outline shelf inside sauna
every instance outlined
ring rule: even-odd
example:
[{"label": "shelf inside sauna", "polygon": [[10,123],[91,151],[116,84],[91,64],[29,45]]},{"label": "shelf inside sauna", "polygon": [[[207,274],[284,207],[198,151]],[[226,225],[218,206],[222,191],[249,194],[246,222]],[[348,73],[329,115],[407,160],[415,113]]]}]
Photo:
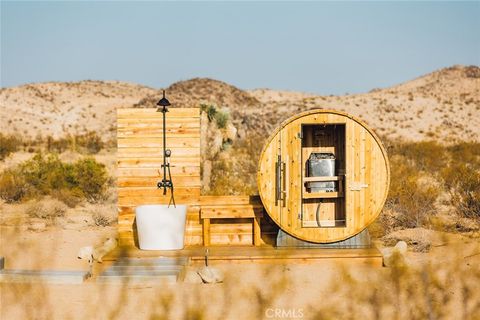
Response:
[{"label": "shelf inside sauna", "polygon": [[346,216],[344,191],[345,181],[345,124],[302,124],[302,148],[301,152],[302,160],[302,227],[307,228],[346,227]]}]

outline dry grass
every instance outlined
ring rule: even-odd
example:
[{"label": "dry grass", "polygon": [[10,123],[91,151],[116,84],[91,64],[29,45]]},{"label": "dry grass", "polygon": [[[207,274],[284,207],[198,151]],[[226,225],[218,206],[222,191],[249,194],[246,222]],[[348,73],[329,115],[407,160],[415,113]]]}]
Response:
[{"label": "dry grass", "polygon": [[26,212],[30,217],[35,218],[45,219],[50,221],[54,221],[55,219],[60,217],[64,217],[67,210],[67,206],[62,202],[56,199],[50,197],[46,197],[42,199],[32,203],[27,207]]}]

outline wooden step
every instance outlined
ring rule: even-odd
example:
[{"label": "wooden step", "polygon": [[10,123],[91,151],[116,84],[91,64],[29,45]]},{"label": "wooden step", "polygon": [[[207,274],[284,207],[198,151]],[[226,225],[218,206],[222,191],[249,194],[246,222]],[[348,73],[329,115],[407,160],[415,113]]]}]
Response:
[{"label": "wooden step", "polygon": [[[276,248],[268,246],[209,246],[209,260],[212,264],[217,263],[249,263],[253,262],[270,263],[312,263],[322,261],[331,261],[368,264],[379,267],[382,267],[382,256],[379,250],[375,247],[369,248],[354,249],[326,248]],[[124,248],[123,254],[131,258],[142,258],[169,257],[173,258],[178,257],[190,257],[192,264],[204,264],[206,246],[191,246],[182,250],[166,251],[150,251],[140,250],[134,247]]]}]

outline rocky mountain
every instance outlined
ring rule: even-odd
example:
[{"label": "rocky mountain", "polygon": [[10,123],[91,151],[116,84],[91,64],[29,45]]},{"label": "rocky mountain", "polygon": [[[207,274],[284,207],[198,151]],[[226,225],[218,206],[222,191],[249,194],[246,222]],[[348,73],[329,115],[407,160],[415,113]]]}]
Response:
[{"label": "rocky mountain", "polygon": [[[237,127],[239,136],[244,137],[247,133],[265,137],[282,121],[295,113],[316,108],[342,110],[362,118],[381,136],[411,140],[436,139],[447,142],[455,140],[478,140],[480,136],[480,68],[476,66],[454,66],[439,70],[393,87],[373,90],[367,93],[341,96],[319,96],[305,93],[260,89],[245,91],[220,81],[203,78],[196,78],[175,83],[167,88],[168,97],[175,107],[189,107],[204,104],[229,109],[233,124]],[[114,81],[82,81],[73,83],[47,82],[0,89],[0,116],[2,120],[2,132],[34,137],[38,135],[58,137],[70,133],[74,134],[92,130],[108,138],[114,138],[115,120],[115,109],[125,107],[154,107],[162,91],[139,85]]]}]

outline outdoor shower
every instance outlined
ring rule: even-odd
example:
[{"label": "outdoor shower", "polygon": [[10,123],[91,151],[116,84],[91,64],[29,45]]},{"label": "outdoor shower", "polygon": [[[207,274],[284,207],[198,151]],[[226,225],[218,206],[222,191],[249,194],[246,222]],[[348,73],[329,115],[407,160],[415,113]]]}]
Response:
[{"label": "outdoor shower", "polygon": [[[163,170],[163,179],[157,183],[157,188],[162,189],[163,187],[163,195],[166,195],[168,188],[171,192],[170,200],[168,206],[172,204],[176,207],[174,197],[174,188],[171,176],[170,166],[169,159],[171,155],[171,150],[166,148],[166,114],[168,111],[167,107],[171,105],[167,98],[165,96],[165,90],[163,90],[163,97],[159,100],[157,104],[159,107],[156,112],[162,112],[163,116],[163,127],[162,125],[163,133],[163,162],[162,166]],[[167,170],[168,172],[168,179],[167,176]]]}]

